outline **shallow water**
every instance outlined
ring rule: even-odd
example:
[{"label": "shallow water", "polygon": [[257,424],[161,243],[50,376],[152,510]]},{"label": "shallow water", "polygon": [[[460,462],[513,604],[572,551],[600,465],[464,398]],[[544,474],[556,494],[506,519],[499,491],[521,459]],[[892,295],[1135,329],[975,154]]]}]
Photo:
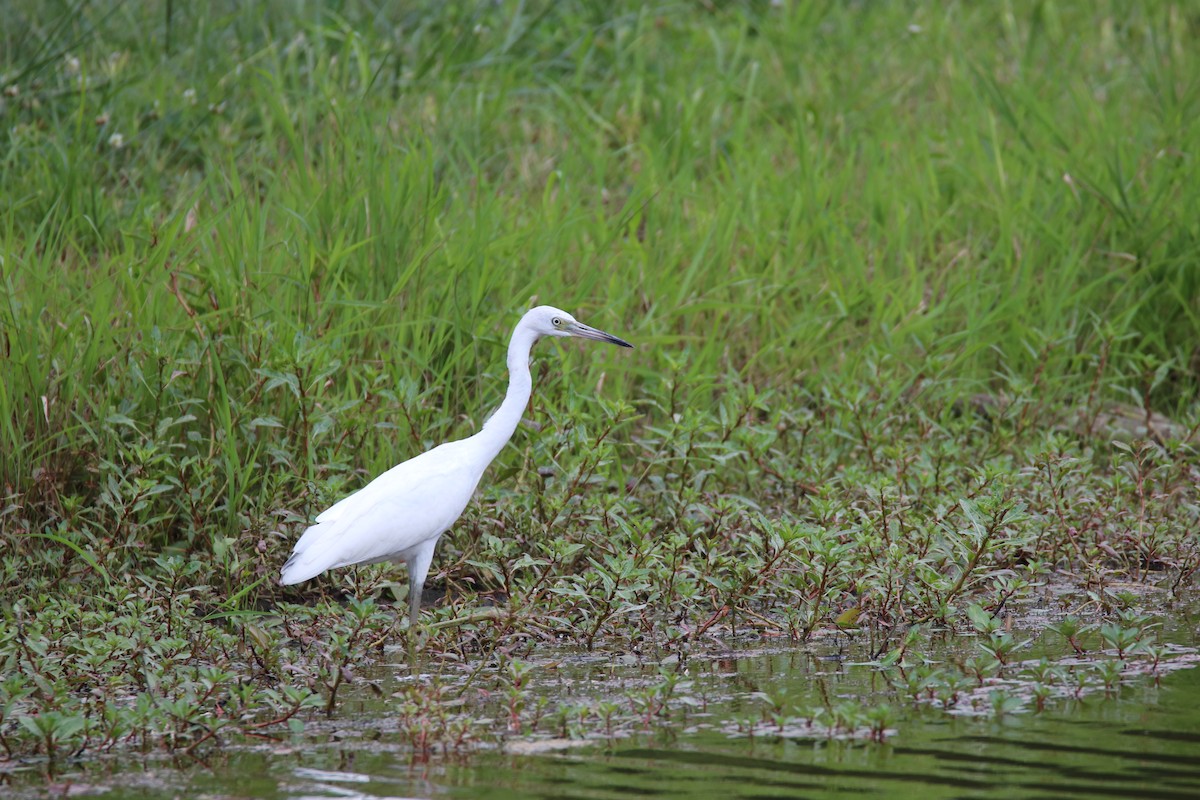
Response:
[{"label": "shallow water", "polygon": [[[102,792],[105,798],[154,798],[183,796],[289,798],[424,798],[835,797],[865,794],[900,798],[1015,797],[1107,797],[1200,798],[1200,669],[1183,669],[1164,675],[1159,686],[1143,677],[1107,699],[1101,694],[1053,703],[1046,712],[992,717],[952,716],[936,710],[903,708],[886,743],[792,738],[762,731],[749,737],[732,721],[762,715],[755,691],[784,692],[798,708],[846,697],[870,705],[884,688],[877,669],[849,662],[855,647],[827,645],[799,650],[759,642],[713,657],[692,659],[670,725],[621,728],[612,739],[583,743],[525,736],[511,738],[503,748],[415,763],[393,733],[386,697],[405,680],[402,667],[381,667],[374,676],[384,692],[380,700],[373,694],[346,698],[340,720],[321,727],[323,741],[245,748],[202,762],[91,762],[78,772],[61,775],[56,788]],[[540,662],[535,690],[553,697],[599,698],[659,678],[659,664],[563,650]],[[1189,620],[1170,632],[1175,643],[1195,647],[1198,637]],[[19,794],[41,793],[47,788],[31,776],[17,779]],[[961,636],[943,650],[964,644]]]}]

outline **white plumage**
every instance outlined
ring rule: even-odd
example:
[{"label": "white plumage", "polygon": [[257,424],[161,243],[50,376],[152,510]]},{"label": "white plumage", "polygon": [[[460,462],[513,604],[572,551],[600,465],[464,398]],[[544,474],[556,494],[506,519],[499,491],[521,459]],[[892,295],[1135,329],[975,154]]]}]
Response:
[{"label": "white plumage", "polygon": [[485,470],[513,434],[528,403],[532,387],[528,358],[533,344],[542,336],[576,336],[632,347],[629,343],[576,321],[570,314],[547,305],[527,311],[514,329],[508,349],[509,386],[502,405],[473,437],[442,444],[390,469],[359,490],[322,512],[302,535],[281,572],[282,585],[304,582],[329,569],[388,560],[407,563],[410,581],[410,622],[417,623],[422,589],[438,539],[462,514]]}]

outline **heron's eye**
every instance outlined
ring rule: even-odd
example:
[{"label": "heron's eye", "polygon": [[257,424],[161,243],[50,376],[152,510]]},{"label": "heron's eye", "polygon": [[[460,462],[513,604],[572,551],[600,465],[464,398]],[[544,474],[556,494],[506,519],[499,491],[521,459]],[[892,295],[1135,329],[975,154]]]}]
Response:
[{"label": "heron's eye", "polygon": [[552,324],[556,327],[561,327],[562,322],[560,318],[553,318],[552,320]]}]

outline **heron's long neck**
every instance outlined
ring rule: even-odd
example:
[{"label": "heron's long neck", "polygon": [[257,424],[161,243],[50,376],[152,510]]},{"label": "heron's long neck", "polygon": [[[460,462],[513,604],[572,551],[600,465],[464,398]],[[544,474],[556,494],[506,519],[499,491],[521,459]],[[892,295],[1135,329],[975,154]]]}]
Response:
[{"label": "heron's long neck", "polygon": [[490,462],[510,439],[521,419],[531,397],[532,381],[529,366],[530,350],[537,337],[533,334],[519,326],[514,332],[508,349],[507,364],[509,375],[509,385],[504,399],[500,407],[486,422],[480,432],[475,435]]}]

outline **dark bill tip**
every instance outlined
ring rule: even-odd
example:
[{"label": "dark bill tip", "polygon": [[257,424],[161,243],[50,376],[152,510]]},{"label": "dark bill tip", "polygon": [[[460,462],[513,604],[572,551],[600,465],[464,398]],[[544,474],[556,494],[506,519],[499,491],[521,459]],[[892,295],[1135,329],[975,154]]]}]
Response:
[{"label": "dark bill tip", "polygon": [[627,348],[633,349],[633,345],[626,341],[613,335],[585,325],[577,322],[571,332],[580,337],[606,342]]}]

